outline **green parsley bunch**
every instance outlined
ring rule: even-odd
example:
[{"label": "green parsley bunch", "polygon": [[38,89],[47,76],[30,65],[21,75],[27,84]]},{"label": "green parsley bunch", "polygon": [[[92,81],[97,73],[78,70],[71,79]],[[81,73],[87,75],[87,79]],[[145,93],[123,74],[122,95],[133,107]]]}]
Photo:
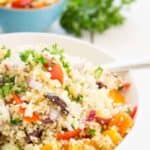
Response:
[{"label": "green parsley bunch", "polygon": [[124,17],[121,12],[124,7],[130,4],[130,3],[135,0],[118,0],[116,5],[116,0],[69,0],[67,5],[66,9],[62,15],[60,22],[62,27],[67,31],[67,32],[72,33],[77,36],[81,36],[82,35],[82,31],[90,31],[88,32],[93,33],[97,32],[101,33],[105,31],[109,28],[113,26],[119,25],[123,23],[124,21]]}]

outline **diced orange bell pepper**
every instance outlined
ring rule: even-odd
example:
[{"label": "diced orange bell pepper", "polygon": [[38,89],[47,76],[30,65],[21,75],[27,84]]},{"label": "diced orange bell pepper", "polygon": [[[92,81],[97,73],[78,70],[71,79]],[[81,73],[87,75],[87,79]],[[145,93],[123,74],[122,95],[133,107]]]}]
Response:
[{"label": "diced orange bell pepper", "polygon": [[109,96],[112,98],[114,103],[125,103],[126,101],[125,102],[125,97],[122,95],[121,94],[119,91],[115,90],[110,90],[109,92]]},{"label": "diced orange bell pepper", "polygon": [[38,114],[34,113],[33,113],[32,117],[24,116],[24,120],[27,122],[35,123],[40,120],[40,118]]},{"label": "diced orange bell pepper", "polygon": [[62,140],[67,140],[71,138],[75,138],[75,137],[79,136],[79,135],[81,131],[80,129],[77,129],[73,131],[69,131],[62,133],[57,133],[56,135],[57,139]]},{"label": "diced orange bell pepper", "polygon": [[19,112],[22,114],[24,114],[26,109],[27,108],[25,108],[21,106],[20,105]]},{"label": "diced orange bell pepper", "polygon": [[117,127],[119,131],[122,136],[126,136],[125,135],[129,129],[133,126],[133,120],[130,116],[130,115],[125,112],[119,112],[119,113],[115,115],[112,119],[109,124],[110,127],[115,126]]},{"label": "diced orange bell pepper", "polygon": [[13,94],[13,102],[14,100],[16,104],[22,104],[23,102],[19,96],[15,94]]},{"label": "diced orange bell pepper", "polygon": [[68,144],[66,143],[62,145],[61,150],[69,150],[69,142]]}]

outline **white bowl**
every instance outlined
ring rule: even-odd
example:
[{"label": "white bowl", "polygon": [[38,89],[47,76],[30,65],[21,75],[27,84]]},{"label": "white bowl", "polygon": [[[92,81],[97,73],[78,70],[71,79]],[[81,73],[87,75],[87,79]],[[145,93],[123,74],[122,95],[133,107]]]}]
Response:
[{"label": "white bowl", "polygon": [[[96,64],[109,63],[115,60],[114,59],[112,56],[111,56],[87,43],[79,40],[62,36],[54,35],[55,34],[37,33],[18,33],[16,34],[8,34],[0,35],[0,45],[5,45],[8,47],[13,48],[24,45],[28,45],[37,46],[40,44],[48,45],[52,43],[58,43],[59,46],[63,48],[68,53],[74,56],[79,56],[87,59],[92,62]],[[132,147],[132,143],[134,146],[136,139],[136,135],[135,133],[137,132],[134,126],[133,129],[131,131],[123,141],[117,148],[117,150],[128,150],[133,149]],[[134,80],[131,74],[129,73],[128,72],[125,76],[132,82],[132,87],[130,91],[127,96],[127,99],[131,100],[131,104],[133,105],[138,103],[137,102],[138,99],[135,85]],[[139,150],[137,145],[137,149],[135,150]],[[137,120],[138,120],[138,114],[137,116]],[[137,121],[136,121],[135,126],[136,126]]]}]

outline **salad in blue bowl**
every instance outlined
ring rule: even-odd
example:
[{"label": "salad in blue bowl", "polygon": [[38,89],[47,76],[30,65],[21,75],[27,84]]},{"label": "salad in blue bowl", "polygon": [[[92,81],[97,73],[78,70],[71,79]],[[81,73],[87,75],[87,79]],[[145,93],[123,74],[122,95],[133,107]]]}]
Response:
[{"label": "salad in blue bowl", "polygon": [[65,3],[66,0],[1,0],[0,3],[0,28],[2,28],[2,31],[5,32],[40,32],[47,31],[50,26],[60,15],[63,10]]}]

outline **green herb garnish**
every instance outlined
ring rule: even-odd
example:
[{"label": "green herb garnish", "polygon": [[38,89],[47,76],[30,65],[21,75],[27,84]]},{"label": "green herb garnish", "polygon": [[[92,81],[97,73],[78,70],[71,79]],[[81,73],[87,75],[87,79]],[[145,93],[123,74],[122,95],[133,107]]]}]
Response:
[{"label": "green herb garnish", "polygon": [[81,103],[82,102],[84,97],[82,95],[78,95],[76,99],[77,102]]},{"label": "green herb garnish", "polygon": [[88,32],[93,33],[97,32],[101,33],[105,31],[111,27],[114,26],[118,25],[123,24],[124,20],[124,17],[122,13],[122,9],[133,1],[135,0],[118,0],[116,5],[116,1],[112,0],[69,0],[66,9],[62,15],[60,22],[62,27],[67,31],[67,32],[72,33],[77,36],[81,36],[83,31],[90,31]]},{"label": "green herb garnish", "polygon": [[0,95],[1,97],[5,97],[10,94],[12,90],[15,83],[15,77],[13,77],[15,76],[11,77],[7,75],[3,75],[1,78],[0,91]]},{"label": "green herb garnish", "polygon": [[88,129],[88,136],[92,137],[96,135],[96,130],[94,129]]},{"label": "green herb garnish", "polygon": [[119,86],[117,90],[119,91],[123,90],[124,86]]},{"label": "green herb garnish", "polygon": [[21,60],[27,63],[28,63],[28,62],[29,57],[33,57],[32,58],[31,60],[32,60],[36,63],[46,64],[47,62],[46,58],[42,55],[37,53],[33,50],[27,50],[23,52],[20,54],[20,56]]},{"label": "green herb garnish", "polygon": [[51,54],[54,55],[62,55],[64,52],[64,50],[59,48],[57,45],[58,44],[54,44],[53,43],[52,48],[50,51]]},{"label": "green herb garnish", "polygon": [[7,50],[6,55],[5,53],[4,59],[9,58],[11,55],[11,50]]},{"label": "green herb garnish", "polygon": [[29,57],[31,56],[34,57],[35,55],[35,51],[33,50],[27,50],[23,52],[21,52],[20,57],[22,61],[27,62]]},{"label": "green herb garnish", "polygon": [[94,72],[95,78],[98,80],[101,76],[103,72],[103,68],[99,66]]},{"label": "green herb garnish", "polygon": [[68,61],[66,60],[64,54],[64,50],[59,48],[57,45],[58,44],[54,44],[53,46],[52,44],[52,49],[50,50],[50,54],[55,55],[59,55],[60,57],[60,62],[61,62],[63,67],[68,74],[70,73],[71,69],[71,68]]},{"label": "green herb garnish", "polygon": [[13,84],[11,83],[6,83],[5,85],[1,87],[1,91],[0,92],[2,97],[5,97],[10,94],[11,90],[12,90]]},{"label": "green herb garnish", "polygon": [[0,48],[0,50],[1,52],[2,51],[2,55],[1,53],[0,51],[0,60],[1,61],[2,61],[11,56],[11,50],[6,48],[5,46],[4,46]]},{"label": "green herb garnish", "polygon": [[24,83],[20,84],[22,85],[17,85],[17,86],[13,88],[13,91],[17,94],[18,94],[22,93],[26,91],[27,85]]},{"label": "green herb garnish", "polygon": [[23,122],[22,121],[20,118],[13,118],[11,117],[10,123],[14,125],[17,125]]},{"label": "green herb garnish", "polygon": [[60,60],[64,68],[68,74],[70,73],[71,69],[71,68],[68,62],[66,61],[64,56],[62,56],[61,55]]},{"label": "green herb garnish", "polygon": [[3,77],[3,81],[4,83],[9,82],[10,82],[14,83],[15,81],[15,76],[12,76],[12,77],[8,75],[4,75]]},{"label": "green herb garnish", "polygon": [[46,58],[42,55],[38,55],[34,57],[34,62],[44,64],[48,63],[47,62]]}]

